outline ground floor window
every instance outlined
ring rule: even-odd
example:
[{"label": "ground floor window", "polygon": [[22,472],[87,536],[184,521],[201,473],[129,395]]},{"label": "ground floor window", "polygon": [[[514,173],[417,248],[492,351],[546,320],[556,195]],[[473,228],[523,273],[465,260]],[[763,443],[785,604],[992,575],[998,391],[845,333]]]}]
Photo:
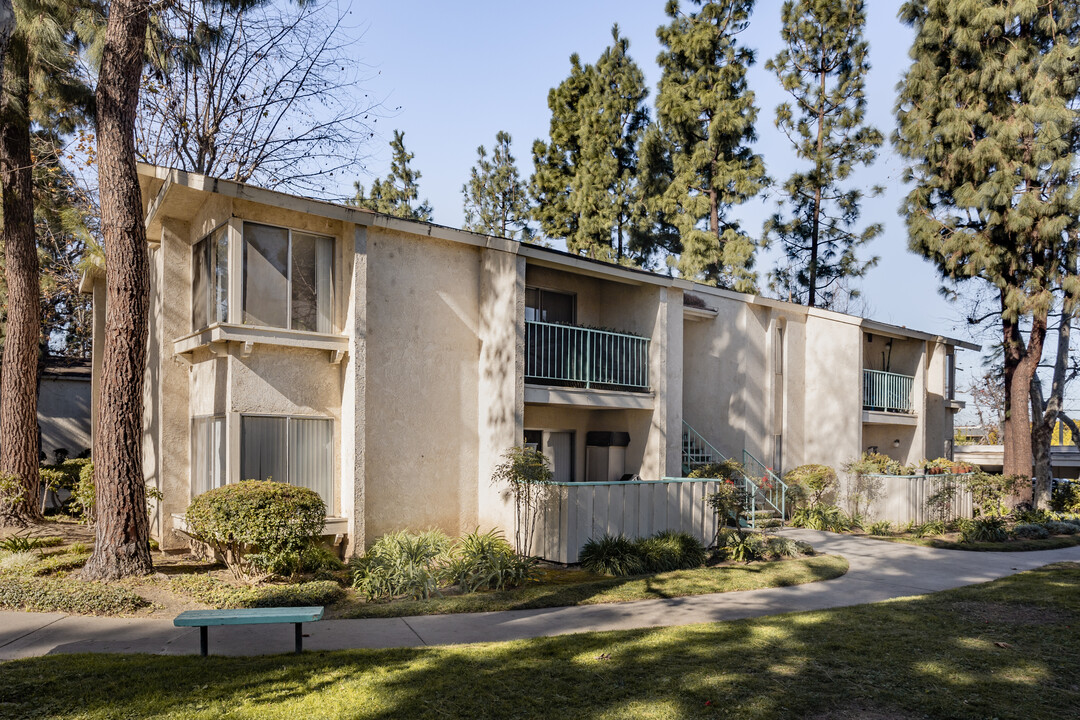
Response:
[{"label": "ground floor window", "polygon": [[333,510],[333,423],[332,419],[277,416],[243,415],[241,419],[240,458],[240,471],[242,479],[271,480],[309,488],[318,492],[326,504],[329,512]]},{"label": "ground floor window", "polygon": [[191,476],[193,497],[214,488],[220,487],[226,484],[225,435],[225,418],[221,416],[215,417],[200,417],[192,419],[192,469]]}]

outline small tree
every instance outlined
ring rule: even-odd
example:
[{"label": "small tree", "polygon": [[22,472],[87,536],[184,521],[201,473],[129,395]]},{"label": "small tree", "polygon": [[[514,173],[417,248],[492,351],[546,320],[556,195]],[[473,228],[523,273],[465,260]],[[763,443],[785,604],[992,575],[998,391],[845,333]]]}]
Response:
[{"label": "small tree", "polygon": [[353,184],[357,193],[353,199],[347,200],[347,204],[363,207],[378,212],[411,220],[432,221],[432,209],[426,199],[416,206],[419,197],[418,184],[421,174],[418,170],[413,169],[410,164],[415,155],[406,151],[404,144],[404,132],[394,131],[394,138],[390,143],[393,154],[390,173],[385,179],[376,179],[372,184],[370,194],[359,181]]},{"label": "small tree", "polygon": [[526,185],[521,179],[511,151],[511,136],[503,131],[498,131],[490,160],[483,145],[478,148],[477,164],[472,168],[469,181],[462,188],[465,216],[464,229],[505,238],[529,240],[532,234],[528,225],[529,213],[529,200]]},{"label": "small tree", "polygon": [[547,457],[540,451],[526,447],[513,447],[504,452],[503,461],[495,470],[491,480],[493,485],[508,484],[514,499],[515,513],[515,543],[516,551],[523,556],[529,554],[536,522],[541,511],[553,495],[553,472],[549,465]]}]

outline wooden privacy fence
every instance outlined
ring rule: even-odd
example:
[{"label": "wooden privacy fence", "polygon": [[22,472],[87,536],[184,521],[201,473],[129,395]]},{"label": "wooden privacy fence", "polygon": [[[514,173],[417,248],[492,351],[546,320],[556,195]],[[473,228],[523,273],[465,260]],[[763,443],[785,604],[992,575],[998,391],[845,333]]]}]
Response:
[{"label": "wooden privacy fence", "polygon": [[704,502],[705,496],[714,492],[721,481],[713,479],[666,478],[658,481],[629,481],[556,483],[552,501],[546,505],[537,522],[532,543],[532,553],[550,561],[562,563],[576,563],[582,545],[590,538],[598,538],[605,534],[622,535],[631,538],[647,536],[662,530],[675,530],[692,534],[707,546],[713,543],[718,523],[715,514]]},{"label": "wooden privacy fence", "polygon": [[901,476],[872,474],[865,477],[882,483],[868,509],[867,516],[868,521],[886,520],[896,524],[905,524],[909,522],[923,523],[943,518],[936,511],[929,508],[927,502],[934,494],[951,485],[952,489],[945,512],[944,519],[973,518],[974,505],[971,491],[964,488],[962,480],[966,475],[950,474]]}]

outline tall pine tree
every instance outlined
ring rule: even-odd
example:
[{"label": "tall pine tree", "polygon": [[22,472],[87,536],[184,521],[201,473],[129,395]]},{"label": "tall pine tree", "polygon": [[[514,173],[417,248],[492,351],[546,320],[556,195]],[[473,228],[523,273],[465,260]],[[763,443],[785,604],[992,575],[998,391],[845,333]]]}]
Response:
[{"label": "tall pine tree", "polygon": [[595,65],[582,65],[577,55],[571,57],[571,75],[548,95],[552,113],[549,142],[537,141],[533,147],[535,171],[531,185],[536,204],[534,215],[546,236],[566,241],[568,250],[595,258],[640,264],[645,251],[641,245],[642,204],[637,179],[637,149],[649,121],[644,102],[648,93],[641,70],[628,54],[629,41],[620,35],[617,24],[612,30],[612,45],[607,47]]},{"label": "tall pine tree", "polygon": [[672,23],[658,28],[657,35],[664,48],[657,59],[662,71],[657,102],[658,119],[671,160],[672,176],[657,206],[679,230],[682,246],[677,268],[683,276],[750,292],[756,283],[752,268],[755,243],[730,215],[731,208],[757,195],[765,183],[765,170],[761,156],[753,153],[749,145],[754,141],[757,110],[746,80],[747,69],[754,61],[754,52],[738,44],[737,37],[748,25],[754,0],[695,0],[696,12],[682,13],[678,0],[669,0],[665,10]]},{"label": "tall pine tree", "polygon": [[483,145],[477,149],[477,163],[471,170],[469,182],[461,187],[464,199],[465,229],[504,238],[528,240],[532,234],[528,224],[530,209],[527,190],[521,178],[511,151],[511,136],[503,131],[498,131],[490,159]]},{"label": "tall pine tree", "polygon": [[347,203],[382,213],[411,220],[432,221],[432,210],[426,199],[418,205],[418,182],[422,174],[411,167],[410,163],[414,158],[414,154],[407,152],[404,145],[404,132],[396,131],[390,144],[393,154],[390,172],[385,179],[375,179],[368,194],[361,183],[355,182],[356,195]]},{"label": "tall pine tree", "polygon": [[957,282],[976,279],[990,284],[998,297],[1004,357],[1004,473],[1029,476],[1032,466],[1029,396],[1032,380],[1041,358],[1055,286],[1077,283],[1061,274],[1079,212],[1075,174],[1079,159],[1076,146],[1080,22],[1075,2],[1059,1],[996,0],[979,4],[964,0],[926,0],[905,2],[899,17],[916,32],[910,55],[912,61],[899,86],[895,143],[898,152],[910,162],[904,177],[912,186],[904,205],[911,249],[933,261],[946,279]]},{"label": "tall pine tree", "polygon": [[810,163],[810,168],[793,173],[782,188],[783,198],[780,210],[765,225],[766,239],[781,241],[789,264],[773,273],[773,288],[812,307],[830,307],[840,281],[860,277],[877,262],[876,256],[861,262],[855,251],[883,232],[878,222],[859,229],[861,189],[840,187],[857,166],[871,164],[884,140],[880,132],[865,122],[865,75],[869,71],[868,46],[863,37],[866,4],[861,0],[788,0],[783,4],[781,33],[785,48],[765,66],[775,73],[794,102],[781,103],[776,110],[776,125],[791,140],[797,158]]}]

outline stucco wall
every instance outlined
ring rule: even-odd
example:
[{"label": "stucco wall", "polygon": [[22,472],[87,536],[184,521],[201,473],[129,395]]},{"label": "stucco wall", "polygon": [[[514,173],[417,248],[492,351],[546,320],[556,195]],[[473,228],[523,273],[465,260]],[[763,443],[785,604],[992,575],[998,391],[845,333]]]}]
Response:
[{"label": "stucco wall", "polygon": [[766,349],[769,318],[767,311],[754,311],[745,303],[721,297],[708,297],[707,304],[718,311],[713,319],[687,319],[684,323],[684,367],[682,388],[684,420],[722,453],[741,461],[744,447],[757,454],[766,435],[767,391],[770,383]]},{"label": "stucco wall", "polygon": [[864,450],[862,441],[861,348],[862,332],[858,326],[810,315],[806,319],[806,337],[804,358],[806,383],[801,420],[806,429],[803,453],[800,463],[820,463],[838,467]]},{"label": "stucco wall", "polygon": [[370,227],[368,232],[367,337],[367,442],[366,533],[369,540],[386,532],[406,528],[417,530],[435,526],[454,534],[473,530],[477,524],[479,311],[480,269],[479,251],[472,247]]},{"label": "stucco wall", "polygon": [[73,457],[91,447],[91,378],[71,378],[60,376],[44,375],[41,380],[38,396],[38,421],[41,433],[41,448],[51,462],[57,449],[64,449]]}]

